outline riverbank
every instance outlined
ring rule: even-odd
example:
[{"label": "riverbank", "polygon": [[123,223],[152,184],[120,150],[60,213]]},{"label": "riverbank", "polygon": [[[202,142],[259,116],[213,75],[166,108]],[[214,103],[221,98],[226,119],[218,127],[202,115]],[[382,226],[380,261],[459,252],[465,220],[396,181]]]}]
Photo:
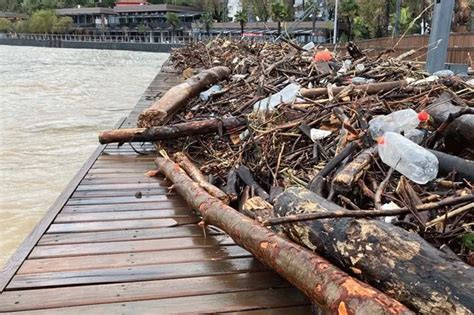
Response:
[{"label": "riverbank", "polygon": [[174,48],[183,46],[182,44],[162,43],[146,43],[124,42],[108,42],[68,41],[53,39],[35,39],[13,38],[0,38],[0,45],[21,46],[46,47],[57,48],[89,49],[110,50],[120,50],[131,51],[148,52],[169,53]]}]

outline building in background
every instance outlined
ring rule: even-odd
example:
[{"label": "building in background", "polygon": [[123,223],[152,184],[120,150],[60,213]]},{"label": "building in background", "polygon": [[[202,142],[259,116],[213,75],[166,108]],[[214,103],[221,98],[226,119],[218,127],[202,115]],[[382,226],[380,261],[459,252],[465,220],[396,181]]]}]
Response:
[{"label": "building in background", "polygon": [[19,20],[23,20],[28,19],[28,17],[27,15],[13,12],[10,12],[0,11],[0,18],[4,18],[11,21],[13,23]]},{"label": "building in background", "polygon": [[84,29],[121,29],[125,28],[130,29],[143,28],[151,30],[160,29],[169,29],[170,25],[166,21],[166,17],[167,13],[172,12],[176,14],[180,21],[177,29],[191,29],[192,22],[198,22],[203,12],[193,7],[171,5],[167,4],[148,4],[145,0],[138,5],[139,0],[134,0],[133,5],[131,0],[119,0],[113,9],[96,7],[92,8],[80,8],[57,9],[56,12],[59,16],[69,16],[73,19],[75,28]]}]

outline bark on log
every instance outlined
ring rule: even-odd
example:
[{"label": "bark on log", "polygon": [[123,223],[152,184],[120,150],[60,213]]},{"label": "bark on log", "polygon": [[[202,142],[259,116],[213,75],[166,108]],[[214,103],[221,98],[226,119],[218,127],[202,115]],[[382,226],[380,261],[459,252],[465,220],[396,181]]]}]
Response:
[{"label": "bark on log", "polygon": [[236,243],[252,253],[262,262],[273,269],[308,296],[312,302],[322,307],[327,313],[336,314],[411,314],[410,310],[398,302],[377,291],[368,285],[352,278],[317,255],[261,226],[254,220],[249,218],[211,196],[196,183],[192,181],[180,167],[169,159],[157,158],[155,162],[160,172],[173,182],[173,187],[188,203],[192,208],[200,212],[206,224],[210,224],[222,229],[232,237]]},{"label": "bark on log", "polygon": [[179,165],[189,176],[211,195],[217,198],[226,204],[229,204],[230,200],[229,196],[224,192],[215,186],[209,183],[208,181],[198,168],[194,165],[184,153],[179,152],[174,155],[174,159]]},{"label": "bark on log", "polygon": [[[391,81],[387,82],[373,83],[358,85],[352,85],[351,87],[356,91],[360,92],[364,92],[368,94],[374,94],[391,90],[397,88],[406,87],[407,83],[404,79],[399,81]],[[301,89],[300,94],[304,97],[311,98],[315,98],[329,94],[327,88],[312,88],[310,89]],[[346,88],[348,86],[341,86],[339,87],[333,87],[332,90],[333,94],[336,95]]]},{"label": "bark on log", "polygon": [[[375,220],[344,218],[336,220],[329,219],[289,224],[284,226],[289,236],[298,242],[318,251],[344,269],[354,271],[375,287],[422,314],[471,314],[474,309],[474,300],[471,295],[474,290],[474,269],[466,264],[450,260],[448,256],[433,247],[419,236],[387,223]],[[291,188],[277,198],[274,209],[276,214],[282,216],[298,213],[338,211],[344,209],[303,188]]]},{"label": "bark on log", "polygon": [[334,188],[339,191],[346,192],[352,190],[353,187],[362,176],[364,173],[370,166],[373,159],[377,154],[377,148],[373,147],[363,151],[357,156],[340,171],[334,178],[332,183]]},{"label": "bark on log", "polygon": [[187,104],[187,101],[191,98],[197,95],[210,85],[217,83],[230,75],[231,71],[229,68],[222,66],[218,66],[201,72],[182,83],[169,89],[166,93],[149,108],[139,115],[137,127],[147,128],[164,124],[168,121],[174,113]]},{"label": "bark on log", "polygon": [[474,161],[468,160],[455,156],[449,154],[434,150],[428,150],[431,152],[437,157],[439,164],[439,173],[442,175],[446,175],[454,170],[456,173],[455,180],[461,181],[465,179],[471,182],[474,182]]},{"label": "bark on log", "polygon": [[215,119],[211,119],[199,121],[195,121],[165,126],[146,128],[137,128],[123,129],[107,130],[100,133],[99,138],[99,142],[102,144],[132,142],[152,142],[161,140],[172,139],[188,136],[192,136],[212,133],[229,130],[242,126],[246,124],[246,119],[238,117],[228,117],[230,118]]},{"label": "bark on log", "polygon": [[[451,121],[446,129],[442,131],[444,135],[446,145],[455,148],[461,144],[463,146],[474,147],[474,114],[465,114]],[[455,115],[463,109],[463,107],[454,105],[452,102],[452,97],[447,93],[443,93],[439,98],[426,108],[427,111],[437,125],[441,125],[448,120],[450,115]]]}]

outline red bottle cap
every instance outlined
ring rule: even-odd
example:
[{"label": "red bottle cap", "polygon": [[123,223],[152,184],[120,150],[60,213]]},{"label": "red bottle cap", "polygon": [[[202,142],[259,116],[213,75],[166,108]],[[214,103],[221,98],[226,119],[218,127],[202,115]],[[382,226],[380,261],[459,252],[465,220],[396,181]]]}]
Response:
[{"label": "red bottle cap", "polygon": [[418,113],[418,119],[423,122],[428,121],[430,117],[430,115],[425,111],[420,111],[422,112]]},{"label": "red bottle cap", "polygon": [[381,136],[377,138],[377,143],[380,145],[384,144],[385,142],[384,138],[385,137]]}]

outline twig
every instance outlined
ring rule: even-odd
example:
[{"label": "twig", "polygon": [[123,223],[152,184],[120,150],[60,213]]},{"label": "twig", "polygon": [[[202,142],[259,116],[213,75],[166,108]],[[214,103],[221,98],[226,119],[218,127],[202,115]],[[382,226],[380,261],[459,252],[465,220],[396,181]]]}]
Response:
[{"label": "twig", "polygon": [[390,178],[394,170],[394,168],[390,168],[385,178],[381,183],[377,189],[375,193],[375,197],[374,200],[375,204],[375,208],[380,211],[382,206],[381,201],[381,197],[384,190],[389,181]]},{"label": "twig", "polygon": [[[286,217],[273,218],[262,222],[263,225],[268,226],[276,225],[321,219],[350,217],[359,218],[377,217],[386,216],[394,216],[411,213],[408,207],[398,209],[374,210],[342,210],[323,212],[319,212],[285,216]],[[474,195],[465,195],[467,196],[457,197],[450,199],[446,199],[439,202],[434,202],[421,205],[416,207],[416,210],[420,212],[425,211],[432,210],[443,207],[450,206],[467,202],[474,202]]]}]

